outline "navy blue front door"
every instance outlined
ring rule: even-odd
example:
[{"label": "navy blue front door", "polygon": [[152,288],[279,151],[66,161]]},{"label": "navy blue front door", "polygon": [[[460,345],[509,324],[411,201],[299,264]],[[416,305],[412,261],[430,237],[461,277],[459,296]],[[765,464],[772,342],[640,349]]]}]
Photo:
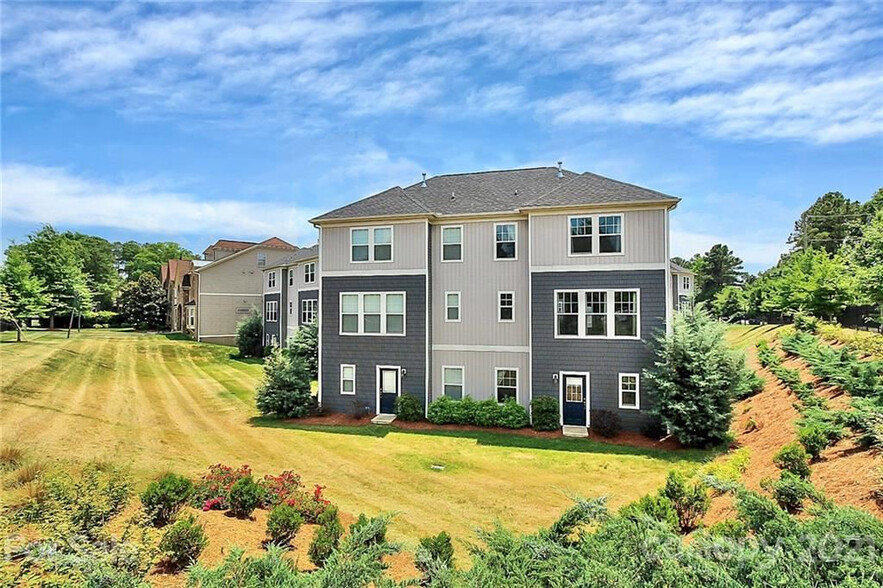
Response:
[{"label": "navy blue front door", "polygon": [[380,408],[379,412],[385,414],[395,414],[395,403],[399,393],[398,387],[399,385],[399,368],[380,368],[378,373],[380,390]]},{"label": "navy blue front door", "polygon": [[563,407],[563,424],[577,426],[587,426],[587,379],[585,375],[569,374],[563,374],[561,379]]}]

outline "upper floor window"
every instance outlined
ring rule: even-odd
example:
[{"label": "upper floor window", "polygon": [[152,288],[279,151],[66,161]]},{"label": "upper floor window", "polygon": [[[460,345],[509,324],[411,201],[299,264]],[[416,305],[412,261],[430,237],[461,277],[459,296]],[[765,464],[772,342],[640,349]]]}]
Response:
[{"label": "upper floor window", "polygon": [[370,292],[372,293],[341,293],[340,298],[340,334],[375,335],[403,335],[405,331],[405,296],[404,292],[392,293]]},{"label": "upper floor window", "polygon": [[266,301],[266,310],[265,317],[267,322],[278,322],[278,301]]},{"label": "upper floor window", "polygon": [[453,261],[462,261],[462,236],[463,230],[462,226],[451,226],[447,227],[442,227],[442,262]]},{"label": "upper floor window", "polygon": [[584,256],[596,254],[621,254],[623,250],[623,215],[618,214],[610,215],[589,215],[573,216],[568,218],[569,244],[568,254],[572,256]]},{"label": "upper floor window", "polygon": [[609,216],[601,216],[598,218],[599,232],[599,253],[622,253],[622,215],[611,215]]},{"label": "upper floor window", "polygon": [[309,299],[305,300],[302,300],[301,307],[301,324],[312,324],[316,322],[318,301],[314,299]]},{"label": "upper floor window", "polygon": [[689,276],[683,276],[682,281],[682,289],[687,290],[691,289],[690,288],[691,281]]},{"label": "upper floor window", "polygon": [[514,292],[498,292],[498,322],[515,322],[514,296],[515,296]]},{"label": "upper floor window", "polygon": [[393,231],[392,227],[373,227],[369,228],[351,228],[351,262],[365,262],[372,261],[381,262],[392,261],[392,253]]},{"label": "upper floor window", "polygon": [[260,267],[264,267],[266,264],[267,259],[266,257],[266,253],[257,253],[257,266]]},{"label": "upper floor window", "polygon": [[267,273],[267,284],[268,288],[275,288],[276,284],[276,273],[277,272],[273,271]]},{"label": "upper floor window", "polygon": [[460,322],[460,292],[445,292],[445,318],[446,322]]},{"label": "upper floor window", "polygon": [[591,254],[593,250],[592,243],[593,236],[592,231],[592,217],[570,217],[570,253],[579,255],[582,254]]},{"label": "upper floor window", "polygon": [[512,259],[516,259],[517,250],[516,239],[516,223],[501,223],[495,225],[495,259],[499,260]]},{"label": "upper floor window", "polygon": [[639,311],[639,290],[591,290],[589,291],[559,291],[555,293],[555,336],[559,338],[640,338]]},{"label": "upper floor window", "polygon": [[292,269],[288,270],[288,285],[293,287],[295,282],[294,277],[294,272]]},{"label": "upper floor window", "polygon": [[510,398],[517,399],[518,379],[518,373],[517,369],[511,368],[496,368],[496,401],[501,403]]},{"label": "upper floor window", "polygon": [[304,266],[304,283],[311,283],[315,282],[316,278],[316,265],[314,261],[313,263],[309,263]]}]

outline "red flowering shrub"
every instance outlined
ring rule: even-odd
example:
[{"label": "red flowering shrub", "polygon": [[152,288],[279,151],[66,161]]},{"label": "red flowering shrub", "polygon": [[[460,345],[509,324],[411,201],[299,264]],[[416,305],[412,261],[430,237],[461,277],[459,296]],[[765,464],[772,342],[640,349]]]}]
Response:
[{"label": "red flowering shrub", "polygon": [[299,475],[291,471],[284,471],[279,476],[266,475],[259,483],[264,490],[265,502],[263,507],[269,509],[282,503],[299,491],[303,486]]},{"label": "red flowering shrub", "polygon": [[313,524],[316,524],[320,515],[326,510],[331,503],[321,495],[324,487],[316,484],[312,493],[302,491],[298,491],[285,502],[298,510],[305,522]]},{"label": "red flowering shrub", "polygon": [[195,486],[193,502],[195,507],[200,507],[204,510],[225,510],[229,508],[228,499],[230,488],[240,479],[252,476],[251,468],[247,465],[243,465],[236,469],[222,464],[217,464],[210,467],[208,472]]}]

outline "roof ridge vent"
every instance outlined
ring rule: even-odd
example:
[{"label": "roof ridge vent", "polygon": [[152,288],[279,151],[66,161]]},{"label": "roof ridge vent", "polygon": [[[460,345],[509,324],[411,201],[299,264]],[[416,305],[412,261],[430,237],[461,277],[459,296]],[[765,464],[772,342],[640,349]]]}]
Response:
[{"label": "roof ridge vent", "polygon": [[562,167],[563,163],[562,161],[558,161],[558,165],[557,178],[559,179],[563,179],[564,177],[563,171]]},{"label": "roof ridge vent", "polygon": [[421,187],[425,188],[427,187],[426,178],[426,174],[424,171],[422,174],[422,178]]}]

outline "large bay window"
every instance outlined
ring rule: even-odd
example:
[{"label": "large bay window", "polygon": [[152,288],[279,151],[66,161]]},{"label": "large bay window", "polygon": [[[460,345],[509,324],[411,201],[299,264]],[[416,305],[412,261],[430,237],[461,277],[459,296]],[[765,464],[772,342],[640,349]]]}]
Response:
[{"label": "large bay window", "polygon": [[405,335],[405,293],[401,292],[390,293],[382,292],[370,293],[341,293],[340,298],[340,333],[351,335]]},{"label": "large bay window", "polygon": [[560,338],[640,338],[639,290],[579,290],[555,292],[555,337]]}]

